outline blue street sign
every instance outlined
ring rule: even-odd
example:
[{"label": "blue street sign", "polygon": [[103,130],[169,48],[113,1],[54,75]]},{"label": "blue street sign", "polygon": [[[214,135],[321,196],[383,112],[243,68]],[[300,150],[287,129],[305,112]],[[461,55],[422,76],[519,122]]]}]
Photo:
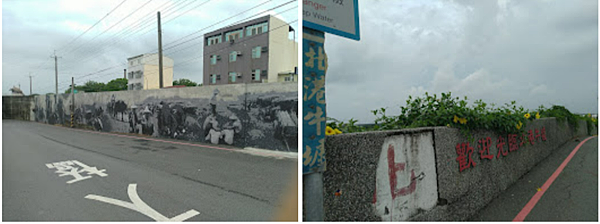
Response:
[{"label": "blue street sign", "polygon": [[325,147],[326,112],[325,91],[325,74],[327,67],[327,57],[323,49],[324,39],[324,33],[320,31],[303,28],[303,65],[303,87],[302,91],[303,99],[303,112],[302,116],[303,124],[303,146],[302,150],[303,174],[306,174],[325,171]]}]

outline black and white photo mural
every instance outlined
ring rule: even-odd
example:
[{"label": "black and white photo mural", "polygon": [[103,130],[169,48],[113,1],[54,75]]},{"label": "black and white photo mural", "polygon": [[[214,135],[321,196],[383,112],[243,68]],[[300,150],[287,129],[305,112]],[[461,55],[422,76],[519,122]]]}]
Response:
[{"label": "black and white photo mural", "polygon": [[[216,144],[230,145],[242,148],[247,147],[297,152],[298,126],[298,113],[297,84],[290,84],[276,83],[272,84],[250,84],[255,91],[249,93],[244,84],[213,87],[195,87],[166,89],[91,93],[79,93],[75,95],[74,120],[76,124],[86,126],[97,131],[131,133],[142,135]],[[55,104],[53,95],[39,96],[36,100],[34,111],[36,121],[52,124],[70,123],[70,105],[71,99],[69,94],[61,94],[58,98],[58,103]]]}]

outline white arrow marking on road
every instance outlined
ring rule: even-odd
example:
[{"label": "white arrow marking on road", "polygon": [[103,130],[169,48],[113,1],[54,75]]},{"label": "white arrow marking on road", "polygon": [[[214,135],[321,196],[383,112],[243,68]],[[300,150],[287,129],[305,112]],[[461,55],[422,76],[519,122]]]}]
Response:
[{"label": "white arrow marking on road", "polygon": [[137,184],[129,184],[128,189],[128,194],[131,201],[132,202],[128,202],[119,200],[96,195],[90,194],[84,197],[87,199],[91,199],[119,206],[133,210],[143,214],[157,221],[161,222],[180,222],[188,219],[199,214],[196,210],[190,210],[186,212],[172,218],[168,218],[158,212],[149,206],[144,202],[141,199],[138,195],[136,190]]}]

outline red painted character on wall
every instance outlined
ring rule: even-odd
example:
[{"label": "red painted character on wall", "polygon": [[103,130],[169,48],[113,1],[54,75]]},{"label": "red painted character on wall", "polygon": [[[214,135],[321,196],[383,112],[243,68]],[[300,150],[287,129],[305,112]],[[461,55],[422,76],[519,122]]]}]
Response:
[{"label": "red painted character on wall", "polygon": [[[497,142],[496,147],[498,150],[497,159],[499,159],[500,155],[505,156],[507,156],[508,152],[504,147],[506,145],[505,138],[504,140],[503,136],[499,136]],[[509,146],[510,144],[510,139],[509,140]],[[515,139],[516,141],[516,137],[515,135]],[[510,137],[510,135],[508,136]]]},{"label": "red painted character on wall", "polygon": [[529,142],[533,147],[534,143],[534,135],[532,130],[529,130],[528,133],[528,138]]},{"label": "red painted character on wall", "polygon": [[[472,154],[474,149],[470,146],[468,142],[466,143],[458,143],[456,146],[456,152],[459,156],[455,160],[459,162],[459,172],[461,172],[465,169],[470,168],[471,166],[475,167],[475,163],[472,159]],[[468,157],[467,159],[467,155],[468,153]]]},{"label": "red painted character on wall", "polygon": [[493,158],[493,154],[490,154],[489,149],[492,143],[491,137],[486,137],[488,138],[483,138],[478,141],[479,142],[478,146],[480,155],[480,159],[485,159],[492,160]]},{"label": "red painted character on wall", "polygon": [[510,152],[515,151],[519,148],[519,145],[517,141],[517,134],[509,134],[508,137],[508,142],[509,150]]}]

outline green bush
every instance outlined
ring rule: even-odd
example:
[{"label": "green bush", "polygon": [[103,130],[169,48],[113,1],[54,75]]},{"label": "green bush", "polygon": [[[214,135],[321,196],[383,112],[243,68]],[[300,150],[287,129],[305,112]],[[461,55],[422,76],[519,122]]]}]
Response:
[{"label": "green bush", "polygon": [[[332,118],[328,118],[328,126],[338,129],[344,133],[370,131],[389,130],[422,127],[445,126],[459,128],[463,134],[470,136],[471,131],[480,130],[492,130],[498,133],[503,134],[513,133],[518,134],[523,132],[528,121],[538,119],[542,117],[555,117],[560,121],[567,120],[570,126],[577,130],[580,117],[572,114],[565,107],[554,105],[549,110],[540,105],[538,111],[530,111],[525,109],[521,106],[517,106],[515,101],[497,108],[494,104],[489,105],[481,100],[477,100],[471,106],[467,101],[466,95],[462,100],[458,97],[453,97],[450,92],[441,94],[439,98],[436,94],[430,95],[427,92],[424,97],[419,97],[413,98],[411,95],[406,102],[406,106],[400,106],[400,115],[394,116],[386,115],[386,108],[382,108],[371,111],[376,117],[374,125],[369,126],[357,125],[357,120],[352,119],[347,123]],[[597,125],[597,121],[588,116],[588,125],[593,124]]]}]

